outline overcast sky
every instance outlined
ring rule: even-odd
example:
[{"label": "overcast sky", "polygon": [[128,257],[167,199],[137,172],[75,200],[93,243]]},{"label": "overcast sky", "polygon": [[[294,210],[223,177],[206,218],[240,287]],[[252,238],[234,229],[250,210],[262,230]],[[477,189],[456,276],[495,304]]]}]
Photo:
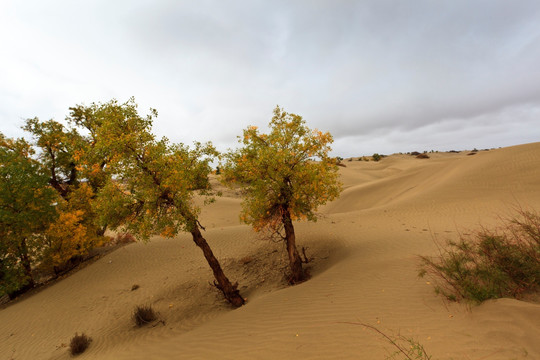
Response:
[{"label": "overcast sky", "polygon": [[236,138],[249,124],[265,128],[277,103],[290,112],[303,116],[309,127],[331,132],[334,136],[334,155],[351,156],[413,151],[488,148],[540,141],[540,1],[498,0],[325,1],[311,0],[300,1],[152,0],[0,0],[0,131],[9,136],[23,136],[20,126],[27,117],[64,120],[70,106],[117,99],[122,102],[134,95],[142,115],[152,106],[160,113],[154,124],[154,132],[175,142],[213,141],[221,151],[236,145]]}]

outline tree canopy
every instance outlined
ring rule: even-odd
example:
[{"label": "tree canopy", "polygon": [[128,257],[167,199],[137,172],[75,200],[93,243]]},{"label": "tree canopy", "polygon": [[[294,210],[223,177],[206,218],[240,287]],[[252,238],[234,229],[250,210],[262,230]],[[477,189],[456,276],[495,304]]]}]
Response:
[{"label": "tree canopy", "polygon": [[57,194],[48,184],[48,178],[39,162],[33,158],[34,152],[30,145],[23,139],[9,139],[0,134],[0,235],[1,241],[0,250],[0,293],[10,293],[26,287],[32,287],[34,283],[32,272],[32,262],[35,257],[35,242],[40,239],[35,235],[42,233],[56,217],[55,204],[57,200]]},{"label": "tree canopy", "polygon": [[110,153],[106,169],[110,177],[98,194],[96,209],[103,221],[107,221],[113,229],[120,226],[146,240],[152,235],[173,237],[183,230],[191,233],[195,244],[200,248],[213,271],[216,279],[215,285],[222,291],[228,301],[235,306],[243,305],[244,299],[238,294],[237,285],[231,284],[201,233],[198,217],[199,210],[192,200],[195,192],[205,195],[211,195],[208,176],[211,170],[210,161],[218,154],[211,144],[196,143],[192,148],[182,144],[172,144],[165,138],[157,140],[151,131],[152,120],[158,113],[154,110],[145,117],[138,116],[136,104],[132,101],[122,104],[113,101],[99,106],[98,111],[108,114],[95,133],[95,143],[93,151]]},{"label": "tree canopy", "polygon": [[260,133],[257,127],[251,126],[246,129],[239,141],[243,146],[238,150],[229,152],[226,157],[226,161],[221,170],[225,181],[239,184],[244,189],[245,195],[242,205],[241,220],[250,225],[257,231],[266,230],[286,241],[292,275],[291,282],[295,283],[303,280],[305,276],[302,270],[302,262],[295,245],[295,237],[292,221],[304,219],[311,221],[317,221],[316,211],[318,207],[335,198],[340,194],[341,188],[338,178],[338,169],[334,159],[329,156],[333,139],[330,133],[309,129],[300,115],[285,112],[278,105],[269,124],[270,133]]}]

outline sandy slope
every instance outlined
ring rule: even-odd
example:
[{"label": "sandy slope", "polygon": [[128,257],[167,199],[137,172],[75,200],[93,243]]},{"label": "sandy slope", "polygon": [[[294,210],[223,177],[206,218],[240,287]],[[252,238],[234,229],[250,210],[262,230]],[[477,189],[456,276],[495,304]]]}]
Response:
[{"label": "sandy slope", "polygon": [[[348,167],[340,169],[345,189],[340,199],[320,209],[324,216],[315,224],[297,224],[298,240],[312,257],[312,280],[294,287],[286,287],[282,281],[283,268],[282,245],[260,240],[249,228],[238,223],[239,195],[230,190],[216,203],[204,209],[200,220],[208,227],[205,235],[233,281],[238,281],[248,304],[241,309],[231,310],[209,284],[211,273],[201,254],[187,235],[174,239],[155,239],[147,244],[132,244],[110,254],[88,267],[36,295],[0,310],[0,359],[68,359],[66,344],[74,333],[84,331],[94,339],[90,349],[79,359],[273,359],[277,358],[344,359],[383,359],[392,350],[379,334],[352,323],[361,322],[375,326],[390,335],[400,334],[419,340],[436,359],[540,359],[540,305],[508,299],[492,301],[476,307],[446,302],[434,295],[432,285],[417,277],[417,254],[429,254],[435,251],[434,239],[456,238],[457,232],[480,224],[495,224],[498,215],[510,214],[509,208],[518,205],[540,209],[540,143],[481,152],[469,157],[465,154],[433,154],[432,159],[422,160],[403,155],[394,155],[379,162],[344,162]],[[129,318],[134,305],[153,304],[165,322],[135,330]],[[131,291],[132,284],[140,285],[139,289]]]}]

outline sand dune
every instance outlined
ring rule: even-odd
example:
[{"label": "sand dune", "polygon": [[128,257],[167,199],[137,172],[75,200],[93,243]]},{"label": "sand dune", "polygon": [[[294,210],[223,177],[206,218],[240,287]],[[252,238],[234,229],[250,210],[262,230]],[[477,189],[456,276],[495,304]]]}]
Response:
[{"label": "sand dune", "polygon": [[[232,281],[238,281],[243,295],[248,298],[247,306],[232,311],[210,284],[211,271],[187,234],[174,239],[155,238],[147,244],[137,243],[122,248],[39,293],[0,310],[0,359],[69,359],[66,345],[75,332],[85,332],[94,339],[91,346],[79,359],[382,359],[394,350],[379,334],[353,323],[364,322],[390,334],[401,334],[418,340],[435,359],[540,359],[540,304],[509,299],[489,301],[479,306],[449,303],[434,294],[432,285],[417,277],[417,254],[427,255],[435,251],[434,239],[456,238],[458,232],[474,226],[495,224],[499,215],[510,214],[512,205],[540,209],[540,142],[478,153],[468,157],[467,152],[430,154],[431,159],[418,159],[405,155],[392,155],[379,162],[345,161],[347,167],[340,169],[345,190],[340,198],[320,209],[322,216],[317,223],[298,223],[297,240],[314,259],[311,263],[312,280],[290,288],[283,283],[282,274],[286,263],[282,255],[282,245],[262,240],[247,227],[238,223],[239,195],[230,189],[215,203],[203,209],[200,220],[207,228],[205,235]],[[138,304],[152,304],[164,321],[153,326],[135,330],[130,319],[131,311]],[[134,283],[141,287],[132,292]]]}]

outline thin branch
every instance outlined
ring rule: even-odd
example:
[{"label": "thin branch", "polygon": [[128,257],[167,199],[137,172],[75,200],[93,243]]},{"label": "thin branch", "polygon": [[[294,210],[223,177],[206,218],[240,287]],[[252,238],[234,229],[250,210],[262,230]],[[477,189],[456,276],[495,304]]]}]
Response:
[{"label": "thin branch", "polygon": [[195,220],[197,224],[199,227],[200,228],[204,231],[206,231],[205,227],[203,226],[202,225],[198,219]]}]

